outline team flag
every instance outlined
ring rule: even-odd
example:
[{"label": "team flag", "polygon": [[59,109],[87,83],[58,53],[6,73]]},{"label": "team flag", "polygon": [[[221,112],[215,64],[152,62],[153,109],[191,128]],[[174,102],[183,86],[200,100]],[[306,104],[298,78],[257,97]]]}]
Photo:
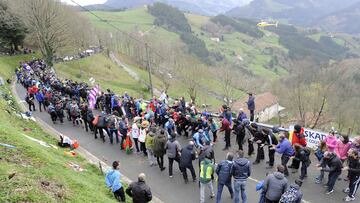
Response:
[{"label": "team flag", "polygon": [[91,89],[88,97],[90,98],[88,98],[89,104],[89,108],[94,109],[95,107],[97,96],[98,92],[100,91],[100,87],[97,83],[97,85]]}]

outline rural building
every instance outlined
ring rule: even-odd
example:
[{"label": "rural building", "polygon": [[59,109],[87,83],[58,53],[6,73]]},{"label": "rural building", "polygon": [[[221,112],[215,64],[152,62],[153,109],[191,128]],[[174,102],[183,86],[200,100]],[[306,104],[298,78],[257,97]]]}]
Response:
[{"label": "rural building", "polygon": [[[255,114],[255,118],[258,118],[259,123],[260,122],[264,122],[269,120],[275,117],[278,117],[280,112],[281,111],[285,109],[284,107],[280,106],[278,98],[270,92],[266,92],[266,93],[255,95],[255,107],[256,105]],[[249,118],[250,113],[247,108],[247,104],[246,103],[249,97],[245,97],[245,98],[239,101],[235,102],[232,106],[232,110],[236,112],[238,112],[240,108],[243,108]]]}]

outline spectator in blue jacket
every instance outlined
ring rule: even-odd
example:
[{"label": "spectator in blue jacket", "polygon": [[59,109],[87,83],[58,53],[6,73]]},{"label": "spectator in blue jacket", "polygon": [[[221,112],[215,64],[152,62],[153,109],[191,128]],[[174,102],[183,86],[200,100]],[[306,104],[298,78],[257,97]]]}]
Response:
[{"label": "spectator in blue jacket", "polygon": [[170,119],[165,123],[165,127],[169,140],[171,136],[174,132],[175,134],[175,123],[173,119],[172,118],[168,118]]},{"label": "spectator in blue jacket", "polygon": [[247,119],[247,116],[242,107],[241,109],[240,107],[239,112],[237,118],[238,121],[241,122],[246,119]]},{"label": "spectator in blue jacket", "polygon": [[247,103],[246,101],[248,108],[248,109],[250,112],[250,121],[254,121],[254,117],[255,105],[255,98],[252,93],[248,93],[249,97]]},{"label": "spectator in blue jacket", "polygon": [[118,161],[114,161],[112,165],[113,166],[113,170],[109,171],[106,176],[105,181],[108,188],[113,192],[116,199],[120,202],[125,202],[125,195],[123,187],[120,181],[122,175],[121,174],[118,169],[119,165],[119,163]]},{"label": "spectator in blue jacket", "polygon": [[288,171],[287,164],[290,158],[290,157],[294,156],[294,152],[295,153],[293,148],[291,145],[290,141],[286,138],[284,134],[280,134],[279,139],[279,144],[277,145],[273,145],[274,148],[275,146],[275,151],[280,154],[282,154],[281,159],[281,165],[285,166],[284,167],[284,175],[287,176],[289,175]]},{"label": "spectator in blue jacket", "polygon": [[233,153],[229,152],[228,152],[226,156],[226,160],[222,160],[217,166],[215,171],[218,177],[218,189],[216,199],[216,203],[221,203],[221,197],[224,185],[225,187],[226,185],[230,193],[232,199],[233,197],[233,191],[231,179],[231,170],[233,163]]},{"label": "spectator in blue jacket", "polygon": [[198,132],[193,135],[193,138],[197,148],[203,148],[205,143],[207,142],[211,142],[211,140],[208,134],[206,133],[201,129],[199,129]]},{"label": "spectator in blue jacket", "polygon": [[45,100],[44,95],[40,89],[35,95],[37,102],[38,100],[40,112],[42,112],[42,110],[41,106],[45,107],[44,108],[44,111],[46,111]]}]

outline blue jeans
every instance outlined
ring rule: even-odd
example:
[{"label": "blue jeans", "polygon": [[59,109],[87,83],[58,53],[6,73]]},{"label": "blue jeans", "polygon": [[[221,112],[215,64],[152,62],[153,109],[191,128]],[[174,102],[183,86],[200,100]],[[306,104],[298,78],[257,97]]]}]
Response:
[{"label": "blue jeans", "polygon": [[333,190],[333,188],[337,179],[338,179],[339,175],[341,175],[341,171],[339,172],[330,172],[328,176],[328,184],[327,182],[328,190],[326,191],[330,192],[329,191]]},{"label": "blue jeans", "polygon": [[224,185],[225,187],[226,185],[229,191],[231,196],[233,196],[233,190],[232,185],[230,180],[228,183],[224,184],[220,184],[219,182],[218,187],[218,188],[216,200],[216,203],[221,203],[221,198]]},{"label": "blue jeans", "polygon": [[118,132],[118,130],[116,129],[109,129],[109,134],[110,142],[113,143],[113,134],[115,133],[116,142],[119,143]]},{"label": "blue jeans", "polygon": [[240,197],[239,199],[240,194],[240,190],[241,192],[242,203],[246,203],[247,202],[246,189],[246,180],[234,180],[234,203],[240,203]]}]

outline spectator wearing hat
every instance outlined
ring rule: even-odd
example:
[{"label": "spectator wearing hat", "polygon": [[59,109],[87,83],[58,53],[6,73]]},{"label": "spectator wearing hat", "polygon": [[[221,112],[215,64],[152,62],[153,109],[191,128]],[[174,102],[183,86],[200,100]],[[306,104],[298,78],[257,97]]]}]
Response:
[{"label": "spectator wearing hat", "polygon": [[[296,143],[301,145],[301,146],[305,147],[307,146],[307,142],[304,133],[304,128],[297,124],[294,127],[293,135],[291,139],[292,145],[296,144]],[[296,159],[293,159],[291,165],[289,167],[297,170],[299,167],[300,162]]]}]

